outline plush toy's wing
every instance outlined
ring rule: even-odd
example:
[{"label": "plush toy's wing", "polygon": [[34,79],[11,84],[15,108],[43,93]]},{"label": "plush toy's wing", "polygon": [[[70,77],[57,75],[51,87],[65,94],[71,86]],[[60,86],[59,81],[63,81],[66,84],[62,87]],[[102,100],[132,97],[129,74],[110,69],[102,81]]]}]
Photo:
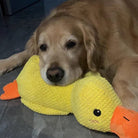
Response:
[{"label": "plush toy's wing", "polygon": [[21,97],[20,96],[18,92],[18,87],[17,82],[15,79],[14,81],[10,83],[3,87],[3,91],[5,92],[1,95],[0,94],[0,99],[3,100],[8,100],[13,99]]}]

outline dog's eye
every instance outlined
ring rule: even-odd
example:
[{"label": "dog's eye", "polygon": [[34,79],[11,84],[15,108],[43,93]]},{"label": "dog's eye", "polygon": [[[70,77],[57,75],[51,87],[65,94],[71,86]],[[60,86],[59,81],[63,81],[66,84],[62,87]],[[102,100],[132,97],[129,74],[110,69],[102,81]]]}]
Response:
[{"label": "dog's eye", "polygon": [[69,49],[74,48],[72,47],[76,46],[76,42],[71,40],[69,40],[66,44],[66,48]]},{"label": "dog's eye", "polygon": [[40,50],[42,51],[46,51],[47,49],[47,45],[46,44],[42,44],[41,46],[40,44]]}]

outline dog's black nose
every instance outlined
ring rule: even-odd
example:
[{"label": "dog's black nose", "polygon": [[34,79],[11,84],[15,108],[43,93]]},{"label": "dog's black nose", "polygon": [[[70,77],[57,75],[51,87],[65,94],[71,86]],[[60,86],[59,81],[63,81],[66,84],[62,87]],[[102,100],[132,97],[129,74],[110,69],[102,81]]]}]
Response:
[{"label": "dog's black nose", "polygon": [[52,82],[59,82],[61,79],[62,81],[62,79],[64,76],[64,70],[59,67],[52,67],[54,68],[49,68],[46,73],[48,79]]}]

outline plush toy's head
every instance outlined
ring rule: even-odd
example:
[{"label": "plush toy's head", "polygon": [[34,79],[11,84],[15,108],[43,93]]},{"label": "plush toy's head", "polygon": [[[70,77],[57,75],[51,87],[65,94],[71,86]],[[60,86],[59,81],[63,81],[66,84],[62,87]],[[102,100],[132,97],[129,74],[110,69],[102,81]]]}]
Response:
[{"label": "plush toy's head", "polygon": [[88,76],[76,82],[76,83],[74,86],[72,94],[72,106],[73,112],[78,121],[85,126],[91,129],[93,129],[105,132],[110,131],[110,124],[113,113],[116,107],[121,104],[120,100],[119,99],[115,93],[113,89],[107,80],[101,77],[98,73],[96,74],[89,73]]}]

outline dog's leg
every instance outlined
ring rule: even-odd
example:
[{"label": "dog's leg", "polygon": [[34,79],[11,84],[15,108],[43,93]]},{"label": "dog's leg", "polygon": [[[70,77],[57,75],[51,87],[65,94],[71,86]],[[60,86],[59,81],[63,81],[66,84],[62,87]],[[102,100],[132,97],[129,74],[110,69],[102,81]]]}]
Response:
[{"label": "dog's leg", "polygon": [[136,56],[134,57],[128,58],[122,61],[120,65],[117,70],[116,74],[113,80],[113,86],[118,95],[121,100],[123,104],[123,106],[127,107],[128,108],[133,110],[138,111],[138,56]]},{"label": "dog's leg", "polygon": [[6,72],[8,72],[15,68],[15,67],[20,66],[26,62],[30,56],[28,53],[28,50],[24,50],[24,51],[13,55],[8,58],[4,59],[1,59],[0,62],[0,75],[1,75]]}]

